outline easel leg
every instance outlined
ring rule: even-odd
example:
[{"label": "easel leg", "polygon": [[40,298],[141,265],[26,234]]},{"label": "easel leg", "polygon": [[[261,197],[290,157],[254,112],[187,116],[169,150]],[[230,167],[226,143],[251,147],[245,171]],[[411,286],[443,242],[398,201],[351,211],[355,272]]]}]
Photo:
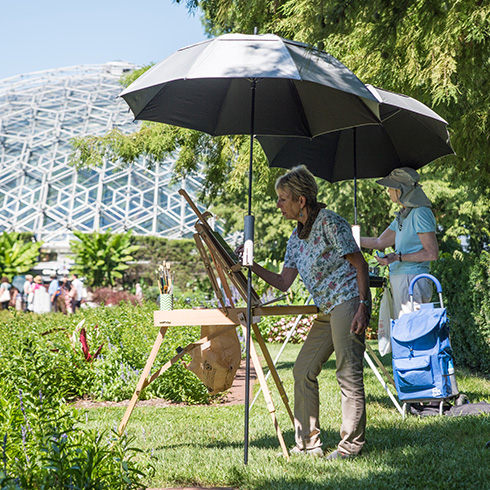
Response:
[{"label": "easel leg", "polygon": [[[271,394],[268,388],[262,368],[256,351],[252,341],[250,344],[250,351],[253,364],[254,364],[266,403],[268,409],[271,417],[284,455],[287,460],[289,460],[289,453],[278,424],[275,412],[276,411],[272,400]],[[246,327],[242,325],[243,334],[246,335]],[[249,392],[244,395],[249,397]]]},{"label": "easel leg", "polygon": [[290,407],[288,398],[281,380],[278,374],[273,361],[261,334],[257,324],[252,324],[252,327],[259,345],[266,361],[268,367],[271,373],[285,407],[289,415],[294,429],[294,416],[292,412]]},{"label": "easel leg", "polygon": [[161,327],[157,337],[137,385],[129,405],[119,426],[118,433],[122,435],[129,419],[142,391],[148,384],[147,380],[154,362],[158,354],[162,342],[168,327]]}]

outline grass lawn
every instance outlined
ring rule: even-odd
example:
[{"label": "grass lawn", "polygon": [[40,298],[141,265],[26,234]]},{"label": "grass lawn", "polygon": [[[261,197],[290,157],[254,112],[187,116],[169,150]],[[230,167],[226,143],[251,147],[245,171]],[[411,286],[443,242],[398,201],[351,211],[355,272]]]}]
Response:
[{"label": "grass lawn", "polygon": [[[394,407],[370,368],[366,366],[365,371],[367,406],[367,442],[361,457],[351,460],[330,461],[301,457],[292,458],[289,463],[284,459],[262,396],[253,407],[250,416],[249,460],[247,465],[243,464],[243,442],[244,406],[135,407],[126,431],[135,437],[134,445],[152,454],[156,472],[147,483],[150,487],[205,486],[226,486],[249,490],[258,489],[385,489],[490,488],[490,448],[485,447],[490,438],[490,416],[444,417],[402,417]],[[338,442],[341,419],[339,390],[335,377],[335,362],[332,358],[326,365],[320,377],[322,439],[326,450],[335,448]],[[490,381],[457,370],[460,391],[466,393],[471,402],[490,401]],[[119,408],[95,408],[87,410],[87,424],[100,430],[117,428],[125,409]],[[290,399],[293,393],[292,367],[301,345],[290,345],[285,350],[277,367]],[[280,425],[288,448],[294,445],[293,427],[273,383],[269,380]],[[281,346],[270,344],[270,351],[273,357]],[[390,371],[391,358],[387,356],[382,360]]]}]

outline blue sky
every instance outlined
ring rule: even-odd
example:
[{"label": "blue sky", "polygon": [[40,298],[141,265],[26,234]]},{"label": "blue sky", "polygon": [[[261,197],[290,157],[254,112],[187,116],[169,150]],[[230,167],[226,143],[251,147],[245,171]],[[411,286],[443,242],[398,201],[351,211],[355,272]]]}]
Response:
[{"label": "blue sky", "polygon": [[0,79],[36,71],[85,64],[96,64],[119,60],[142,65],[162,60],[177,49],[206,39],[199,16],[190,16],[183,5],[178,5],[169,0],[84,0],[77,2],[66,0],[4,0],[0,9]]}]

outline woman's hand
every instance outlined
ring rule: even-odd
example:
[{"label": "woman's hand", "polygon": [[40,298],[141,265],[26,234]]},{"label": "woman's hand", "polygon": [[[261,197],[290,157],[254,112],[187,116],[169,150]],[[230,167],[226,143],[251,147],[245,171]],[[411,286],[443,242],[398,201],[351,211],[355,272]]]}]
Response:
[{"label": "woman's hand", "polygon": [[385,266],[390,264],[399,260],[399,255],[396,253],[391,253],[383,257],[377,256],[375,257],[377,261],[380,265]]},{"label": "woman's hand", "polygon": [[235,252],[240,262],[242,261],[244,248],[244,244],[243,244],[236,247]]}]

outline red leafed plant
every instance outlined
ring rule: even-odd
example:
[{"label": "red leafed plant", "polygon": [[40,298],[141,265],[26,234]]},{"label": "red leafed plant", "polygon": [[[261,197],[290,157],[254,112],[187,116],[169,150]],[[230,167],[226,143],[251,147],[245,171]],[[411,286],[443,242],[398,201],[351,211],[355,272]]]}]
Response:
[{"label": "red leafed plant", "polygon": [[91,362],[96,359],[99,355],[101,351],[104,344],[102,343],[94,354],[90,354],[89,346],[88,345],[86,332],[85,328],[81,328],[80,333],[80,341],[82,345],[82,350],[84,354],[86,361]]}]

